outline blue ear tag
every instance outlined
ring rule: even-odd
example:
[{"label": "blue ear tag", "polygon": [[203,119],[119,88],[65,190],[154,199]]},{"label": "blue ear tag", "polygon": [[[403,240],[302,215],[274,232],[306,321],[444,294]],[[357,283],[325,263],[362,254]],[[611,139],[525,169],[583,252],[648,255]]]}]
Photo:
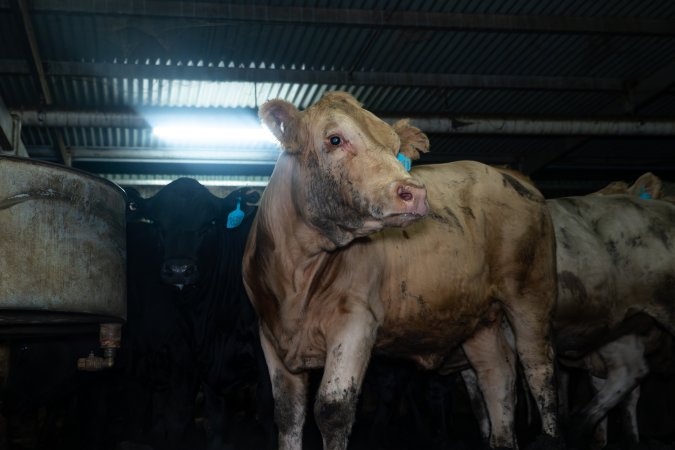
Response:
[{"label": "blue ear tag", "polygon": [[240,205],[240,199],[238,199],[237,205],[236,209],[229,213],[227,217],[227,221],[226,228],[235,228],[239,226],[242,222],[245,215],[243,211],[241,210]]},{"label": "blue ear tag", "polygon": [[397,158],[403,165],[406,170],[406,171],[410,171],[411,167],[411,159],[402,153],[398,152]]},{"label": "blue ear tag", "polygon": [[645,190],[643,186],[640,188],[640,192],[639,197],[642,199],[652,199],[652,197],[650,193]]}]

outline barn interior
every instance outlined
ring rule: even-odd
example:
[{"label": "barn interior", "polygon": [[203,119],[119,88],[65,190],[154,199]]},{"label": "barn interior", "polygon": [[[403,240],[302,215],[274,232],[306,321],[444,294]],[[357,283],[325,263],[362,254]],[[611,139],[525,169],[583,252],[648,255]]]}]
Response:
[{"label": "barn interior", "polygon": [[[313,0],[130,0],[108,1],[74,0],[0,0],[0,156],[18,157],[60,165],[91,174],[149,197],[174,179],[192,177],[221,197],[239,186],[264,190],[280,150],[259,125],[258,108],[269,99],[282,98],[302,109],[316,102],[328,90],[351,92],[369,111],[391,123],[405,117],[428,134],[432,149],[413,165],[469,160],[516,169],[529,176],[547,198],[588,194],[618,180],[630,183],[650,171],[666,183],[675,181],[675,2],[667,0],[459,0],[455,1]],[[659,417],[674,418],[675,390],[671,381],[656,380],[644,390],[653,402],[640,404],[644,415],[658,403]],[[644,432],[673,444],[674,428],[659,422]],[[0,442],[0,448],[39,448],[31,441],[24,446]]]}]

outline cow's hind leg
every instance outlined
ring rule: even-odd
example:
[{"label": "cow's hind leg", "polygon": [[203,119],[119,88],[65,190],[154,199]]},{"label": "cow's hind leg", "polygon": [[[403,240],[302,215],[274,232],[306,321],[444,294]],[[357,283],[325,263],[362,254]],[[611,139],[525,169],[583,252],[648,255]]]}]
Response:
[{"label": "cow's hind leg", "polygon": [[471,405],[472,411],[478,423],[481,437],[484,441],[488,442],[490,437],[490,429],[491,425],[482,393],[481,392],[475,370],[471,369],[466,369],[461,371],[461,375],[464,381],[466,389]]},{"label": "cow's hind leg", "polygon": [[348,439],[354,419],[358,397],[376,335],[376,325],[374,317],[366,310],[344,315],[335,328],[336,332],[327,337],[327,351],[324,372],[315,403],[314,410],[316,422],[321,432],[325,450],[343,450],[347,448]]},{"label": "cow's hind leg", "polygon": [[274,413],[279,435],[278,446],[279,450],[300,450],[302,446],[302,433],[305,419],[308,377],[307,373],[293,374],[286,369],[272,345],[261,330],[260,335],[261,343],[270,376],[274,401]]},{"label": "cow's hind leg", "polygon": [[591,401],[577,414],[572,422],[572,438],[578,440],[590,434],[597,424],[630,393],[636,388],[642,379],[650,372],[644,357],[644,342],[640,336],[632,334],[622,337],[602,347],[598,352],[606,365],[607,378]]},{"label": "cow's hind leg", "polygon": [[[604,448],[607,444],[607,437],[608,419],[606,415],[596,424],[589,446],[590,450],[599,450]],[[605,379],[597,377],[591,375],[590,378],[591,385],[596,393],[602,389],[605,383]]]},{"label": "cow's hind leg", "polygon": [[[636,412],[637,404],[640,394],[640,387],[638,384],[618,406],[621,416],[622,429],[631,443],[639,443],[639,432]],[[598,450],[607,446],[608,442],[608,416],[605,416],[598,422],[593,433],[590,446],[590,450]],[[596,393],[605,389],[606,380],[602,378],[591,376],[591,383]]]},{"label": "cow's hind leg", "polygon": [[640,385],[638,384],[628,395],[620,405],[620,411],[623,430],[626,432],[629,439],[632,443],[639,443],[639,428],[637,418],[637,406],[640,396]]},{"label": "cow's hind leg", "polygon": [[[499,319],[481,329],[461,345],[476,374],[475,378],[483,398],[490,424],[489,445],[495,447],[516,448],[514,431],[515,397],[515,383],[516,375],[515,356],[511,348],[505,340]],[[463,374],[466,382],[468,374]],[[469,381],[474,381],[470,376]],[[474,403],[479,400],[474,398]],[[484,427],[480,428],[485,433]],[[477,405],[480,413],[480,405]]]}]

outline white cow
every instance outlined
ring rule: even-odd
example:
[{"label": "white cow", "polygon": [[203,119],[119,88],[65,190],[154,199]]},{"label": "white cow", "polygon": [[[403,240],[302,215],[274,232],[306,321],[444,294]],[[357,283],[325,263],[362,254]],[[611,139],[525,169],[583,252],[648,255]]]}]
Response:
[{"label": "white cow", "polygon": [[347,93],[330,93],[302,112],[281,99],[263,104],[259,114],[284,147],[263,197],[247,245],[243,269],[248,294],[260,318],[261,339],[273,386],[280,448],[300,449],[306,408],[308,370],[324,368],[313,411],[326,449],[346,449],[363,376],[372,351],[410,359],[429,369],[441,368],[454,350],[461,346],[475,370],[491,421],[490,444],[495,447],[513,447],[515,359],[507,357],[501,319],[507,316],[513,329],[518,357],[542,416],[542,431],[548,436],[557,436],[553,354],[549,336],[551,312],[555,302],[556,282],[553,227],[543,197],[528,181],[473,161],[414,168],[409,174],[396,159],[397,153],[428,149],[428,138],[405,122],[390,126],[365,110]]},{"label": "white cow", "polygon": [[[579,443],[594,431],[590,445],[594,450],[607,445],[607,415],[614,407],[620,406],[623,428],[632,442],[640,441],[636,413],[640,381],[652,371],[672,370],[675,329],[675,204],[657,199],[665,197],[660,180],[649,172],[630,186],[622,182],[614,183],[591,195],[546,200],[554,223],[557,248],[558,302],[553,321],[556,351],[560,362],[565,366],[584,369],[588,372],[595,393],[591,401],[575,414],[570,427],[572,440]],[[473,372],[465,369],[462,373],[470,396],[484,437],[490,428],[489,420],[481,404]],[[567,416],[567,373],[559,370],[560,408],[563,415]]]},{"label": "white cow", "polygon": [[[596,423],[590,447],[594,449],[603,448],[607,443],[607,415],[614,406],[619,407],[623,430],[631,442],[639,442],[639,432],[636,410],[640,392],[639,382],[651,371],[673,370],[663,361],[673,360],[673,306],[675,302],[671,280],[675,255],[672,251],[672,228],[675,224],[673,208],[658,199],[669,200],[660,179],[651,173],[645,173],[632,185],[622,182],[615,182],[585,198],[590,207],[606,208],[601,214],[604,221],[596,222],[596,215],[576,214],[561,206],[567,199],[548,200],[556,227],[556,235],[559,247],[558,270],[560,277],[559,309],[568,312],[575,308],[592,310],[597,304],[583,302],[584,291],[574,278],[562,271],[569,269],[587,282],[613,280],[608,283],[605,298],[608,309],[622,305],[630,309],[617,337],[580,358],[577,351],[558,347],[560,360],[565,366],[581,368],[587,371],[595,394],[591,402],[582,409],[573,422],[573,431],[586,435]],[[575,253],[564,246],[570,244],[570,235],[579,229],[578,222],[588,221],[583,237],[594,239],[604,250],[596,248],[597,255],[590,254],[581,262],[575,262]],[[567,414],[567,393],[566,372],[560,371],[560,410]],[[660,276],[664,282],[642,292],[640,287]],[[624,216],[621,209],[626,200],[623,194],[644,200],[632,200]],[[652,304],[659,301],[666,303],[658,307],[650,306],[642,311],[642,303]],[[663,308],[671,313],[659,318],[655,317]],[[649,213],[641,214],[636,208],[648,208]],[[597,196],[606,196],[605,200],[595,201],[591,199]],[[602,299],[602,295],[595,295],[595,300]],[[556,322],[558,328],[567,325]],[[605,227],[593,227],[597,223]],[[624,239],[612,239],[618,235]],[[658,267],[652,260],[659,261]]]}]

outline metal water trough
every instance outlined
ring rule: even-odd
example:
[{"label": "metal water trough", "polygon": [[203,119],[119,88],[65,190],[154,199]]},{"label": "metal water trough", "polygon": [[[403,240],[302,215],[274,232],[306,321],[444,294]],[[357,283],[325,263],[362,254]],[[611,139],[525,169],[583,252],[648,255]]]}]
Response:
[{"label": "metal water trough", "polygon": [[0,334],[28,334],[45,330],[67,333],[77,327],[97,327],[101,323],[122,323],[126,317],[126,265],[125,198],[123,190],[113,183],[84,172],[53,164],[23,158],[0,157]]}]

